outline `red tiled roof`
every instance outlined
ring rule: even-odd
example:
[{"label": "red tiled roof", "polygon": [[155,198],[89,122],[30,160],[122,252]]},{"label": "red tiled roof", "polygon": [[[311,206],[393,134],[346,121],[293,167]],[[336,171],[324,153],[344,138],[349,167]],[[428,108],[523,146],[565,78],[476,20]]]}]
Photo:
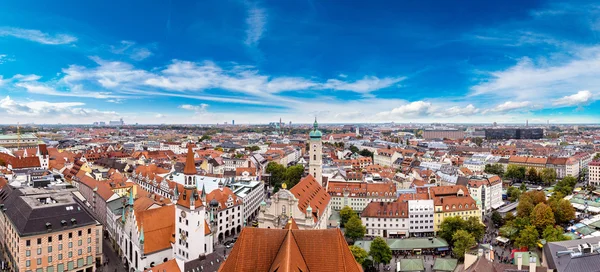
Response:
[{"label": "red tiled roof", "polygon": [[370,202],[364,209],[361,214],[361,217],[368,217],[391,218],[408,218],[408,202],[400,201],[395,202]]},{"label": "red tiled roof", "polygon": [[188,145],[188,151],[186,159],[185,167],[183,173],[186,175],[196,175],[197,173],[196,166],[195,168],[195,163],[194,154],[192,150],[192,146],[190,145]]},{"label": "red tiled roof", "polygon": [[355,260],[342,234],[339,229],[313,230],[279,229],[244,228],[241,233],[230,254],[218,271],[223,272],[275,271],[279,272],[304,271],[320,272],[331,271],[341,272],[348,271],[359,272],[363,269]]},{"label": "red tiled roof", "polygon": [[309,175],[301,179],[290,191],[298,200],[298,207],[302,213],[306,213],[306,209],[310,206],[313,212],[314,221],[317,222],[320,217],[327,207],[329,203],[331,197],[321,185],[317,182],[313,176],[309,174]]}]

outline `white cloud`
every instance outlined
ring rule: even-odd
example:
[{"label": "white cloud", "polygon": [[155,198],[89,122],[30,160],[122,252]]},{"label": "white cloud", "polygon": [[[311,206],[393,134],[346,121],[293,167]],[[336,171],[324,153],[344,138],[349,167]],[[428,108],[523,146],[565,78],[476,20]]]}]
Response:
[{"label": "white cloud", "polygon": [[577,50],[575,55],[571,59],[548,63],[548,61],[540,61],[537,63],[533,60],[526,57],[519,60],[517,64],[507,69],[488,73],[490,78],[486,81],[479,84],[471,88],[473,96],[485,95],[490,96],[508,97],[519,100],[533,100],[550,101],[571,93],[571,90],[576,89],[582,90],[594,88],[600,85],[600,47],[592,47]]},{"label": "white cloud", "polygon": [[590,91],[586,90],[582,90],[572,95],[562,97],[553,101],[553,105],[558,106],[581,106],[589,104],[593,99],[593,95]]},{"label": "white cloud", "polygon": [[[118,98],[122,98],[125,96],[115,95],[109,92],[96,92],[84,90],[82,85],[77,84],[72,86],[69,91],[59,91],[52,87],[46,84],[37,82],[34,76],[25,76],[25,82],[20,82],[15,84],[16,87],[20,87],[26,89],[28,93],[46,95],[52,96],[73,97],[81,97],[103,99],[113,98],[118,100]],[[111,102],[110,100],[107,102]]]},{"label": "white cloud", "polygon": [[350,91],[360,93],[369,93],[381,89],[389,87],[405,79],[405,77],[392,77],[380,78],[373,76],[365,76],[364,78],[353,82],[349,82],[343,81],[336,79],[330,79],[324,84],[322,86],[323,89],[329,89],[346,91]]},{"label": "white cloud", "polygon": [[507,101],[494,107],[490,109],[486,110],[483,111],[484,114],[489,112],[498,113],[504,113],[512,111],[528,109],[531,108],[532,103],[528,101],[515,102],[511,101]]},{"label": "white cloud", "polygon": [[156,118],[163,118],[166,116],[162,114],[157,114],[153,116]]},{"label": "white cloud", "polygon": [[180,105],[179,108],[186,110],[193,111],[197,114],[206,113],[209,105],[203,103],[199,105],[192,105],[188,104]]},{"label": "white cloud", "polygon": [[466,116],[468,116],[479,113],[481,111],[473,105],[471,104],[466,105],[468,106],[453,106],[444,110],[443,110],[437,114],[437,116],[442,117]]},{"label": "white cloud", "polygon": [[[213,62],[207,61],[198,63],[188,61],[174,60],[164,68],[148,70],[138,69],[128,63],[116,61],[108,61],[95,57],[91,57],[99,66],[91,68],[74,65],[62,70],[65,75],[60,81],[67,84],[74,84],[80,82],[91,82],[116,92],[152,93],[154,95],[177,96],[192,96],[196,93],[213,89],[221,89],[232,92],[244,94],[248,96],[238,100],[248,101],[248,104],[265,103],[278,104],[295,102],[295,100],[277,94],[288,91],[312,91],[329,89],[350,91],[364,94],[394,85],[404,79],[404,77],[392,77],[380,78],[372,76],[367,76],[357,81],[344,81],[336,79],[332,79],[322,82],[307,78],[290,76],[274,77],[262,74],[254,66],[245,66],[239,65],[222,67]],[[202,96],[209,100],[220,100],[224,98],[203,93]],[[225,98],[232,101],[233,97]]]},{"label": "white cloud", "polygon": [[54,35],[42,32],[40,30],[26,29],[10,27],[0,28],[0,36],[11,36],[17,38],[28,40],[36,42],[43,44],[56,45],[65,44],[69,44],[77,41],[77,38],[71,35],[65,34],[54,34]]},{"label": "white cloud", "polygon": [[246,19],[246,24],[247,24],[245,44],[249,46],[256,46],[263,35],[266,28],[266,23],[267,19],[266,10],[262,8],[255,7],[251,7],[248,11],[248,15]]},{"label": "white cloud", "polygon": [[8,61],[7,59],[8,59],[6,54],[0,54],[0,64],[2,64]]},{"label": "white cloud", "polygon": [[409,117],[422,116],[427,114],[431,110],[432,106],[431,102],[419,101],[415,101],[410,103],[402,105],[393,109],[390,111],[381,112],[376,115],[383,117]]},{"label": "white cloud", "polygon": [[60,121],[60,118],[74,118],[73,120],[80,118],[110,118],[119,116],[116,112],[106,111],[101,111],[94,109],[86,108],[84,103],[78,102],[63,102],[57,103],[42,101],[32,101],[22,102],[16,101],[7,96],[0,100],[0,111],[5,113],[10,117],[25,118],[23,117],[38,118],[45,120],[51,120],[54,122]]},{"label": "white cloud", "polygon": [[152,51],[146,47],[138,46],[135,42],[131,41],[123,40],[125,41],[121,41],[119,46],[110,46],[112,53],[120,55],[128,55],[132,60],[139,61],[143,60],[153,55]]}]

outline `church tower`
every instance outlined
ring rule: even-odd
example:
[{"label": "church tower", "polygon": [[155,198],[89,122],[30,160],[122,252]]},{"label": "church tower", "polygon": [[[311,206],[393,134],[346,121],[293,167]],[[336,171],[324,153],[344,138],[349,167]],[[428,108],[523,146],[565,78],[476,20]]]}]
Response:
[{"label": "church tower", "polygon": [[196,180],[197,171],[195,166],[194,153],[190,143],[183,172],[184,178],[183,190],[177,189],[176,205],[175,238],[174,252],[175,258],[180,268],[182,268],[185,262],[210,254],[213,250],[213,242],[212,237],[206,223],[206,209],[203,197],[205,193],[203,188],[203,192],[198,192]]},{"label": "church tower", "polygon": [[187,189],[191,189],[196,188],[196,177],[197,171],[195,165],[194,152],[193,152],[191,144],[188,144],[188,151],[186,159],[186,161],[183,173],[184,175],[184,187]]},{"label": "church tower", "polygon": [[309,134],[309,157],[310,155],[309,164],[309,172],[316,180],[320,184],[322,184],[322,133],[318,129],[318,125],[316,117],[314,122],[313,129]]}]

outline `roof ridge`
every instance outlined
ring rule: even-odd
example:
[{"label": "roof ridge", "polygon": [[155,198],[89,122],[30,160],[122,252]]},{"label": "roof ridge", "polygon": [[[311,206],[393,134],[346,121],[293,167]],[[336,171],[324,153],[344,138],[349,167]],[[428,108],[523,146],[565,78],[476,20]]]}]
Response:
[{"label": "roof ridge", "polygon": [[306,266],[308,270],[309,272],[310,270],[310,268],[307,263],[303,253],[302,250],[300,250],[300,247],[297,242],[296,238],[292,229],[289,229],[288,232],[292,235],[294,242],[298,248],[299,250],[298,250],[302,259],[302,260]]}]

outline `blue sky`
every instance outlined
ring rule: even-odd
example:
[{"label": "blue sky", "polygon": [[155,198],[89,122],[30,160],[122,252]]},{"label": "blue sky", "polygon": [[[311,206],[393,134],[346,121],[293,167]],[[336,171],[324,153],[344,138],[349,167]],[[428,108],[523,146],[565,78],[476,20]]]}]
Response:
[{"label": "blue sky", "polygon": [[598,123],[600,117],[600,2],[508,1],[399,1],[229,1],[22,1],[0,1],[0,105],[1,123],[86,123],[124,118],[127,123],[218,123],[235,121],[239,124],[275,121],[310,122],[316,115],[321,122],[478,122],[521,123],[528,122]]}]

